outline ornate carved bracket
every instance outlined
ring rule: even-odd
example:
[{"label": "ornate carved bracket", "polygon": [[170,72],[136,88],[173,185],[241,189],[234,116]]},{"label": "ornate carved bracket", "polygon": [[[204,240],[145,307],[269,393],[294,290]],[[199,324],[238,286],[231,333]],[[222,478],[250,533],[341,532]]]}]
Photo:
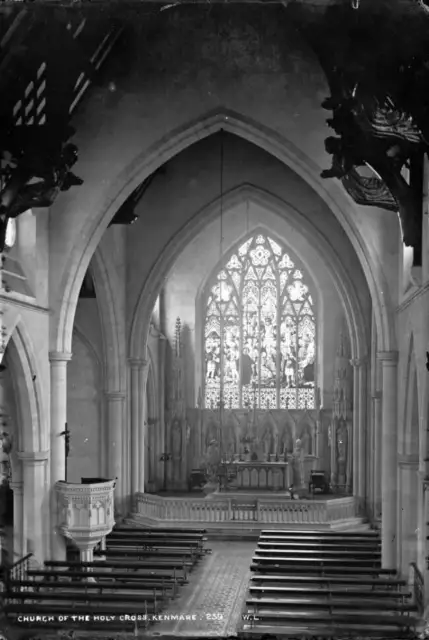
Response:
[{"label": "ornate carved bracket", "polygon": [[[83,180],[75,175],[71,170],[78,160],[78,149],[73,143],[58,143],[58,151],[40,151],[44,146],[38,136],[33,140],[30,136],[23,148],[16,140],[9,139],[9,144],[0,151],[0,252],[4,250],[7,224],[10,218],[15,218],[29,209],[42,208],[51,206],[61,191],[67,191],[74,186],[79,186],[83,184]],[[56,132],[45,130],[45,136],[55,135]]]},{"label": "ornate carved bracket", "polygon": [[[325,142],[326,151],[332,156],[332,167],[320,173],[323,178],[335,177],[340,179],[345,189],[357,204],[369,206],[378,206],[390,211],[396,211],[400,217],[404,243],[415,249],[414,264],[418,265],[421,261],[421,230],[422,202],[421,179],[415,180],[415,176],[422,172],[421,161],[426,145],[422,134],[410,116],[400,111],[391,103],[382,107],[376,102],[370,107],[358,101],[356,97],[348,95],[339,100],[329,98],[321,105],[327,109],[332,109],[333,117],[326,122],[340,137],[328,137]],[[364,176],[357,169],[364,166],[372,171],[372,176]],[[404,167],[408,169],[410,174],[409,182],[404,178],[403,171]]]}]

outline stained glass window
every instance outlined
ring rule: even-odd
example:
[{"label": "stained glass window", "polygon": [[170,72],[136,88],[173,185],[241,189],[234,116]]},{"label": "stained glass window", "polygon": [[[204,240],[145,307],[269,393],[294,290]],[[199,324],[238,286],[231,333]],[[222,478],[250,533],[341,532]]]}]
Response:
[{"label": "stained glass window", "polygon": [[221,400],[227,408],[257,407],[262,409],[287,408],[315,408],[315,373],[316,329],[313,302],[301,269],[297,267],[277,242],[261,233],[245,241],[228,260],[207,289],[204,329],[205,383],[205,407],[216,408]]}]

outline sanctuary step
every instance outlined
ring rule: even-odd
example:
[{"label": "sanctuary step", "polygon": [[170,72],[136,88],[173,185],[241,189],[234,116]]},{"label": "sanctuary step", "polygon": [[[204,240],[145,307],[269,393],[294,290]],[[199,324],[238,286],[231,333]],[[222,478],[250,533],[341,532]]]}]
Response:
[{"label": "sanctuary step", "polygon": [[399,579],[394,570],[381,569],[381,542],[378,532],[349,533],[279,530],[262,530],[250,566],[252,573],[243,609],[243,620],[239,630],[239,637],[246,638],[271,633],[275,635],[290,636],[313,634],[322,636],[359,635],[366,637],[405,637],[414,631],[419,623],[417,608],[412,599],[412,594],[407,590],[405,581]]},{"label": "sanctuary step", "polygon": [[[73,553],[64,561],[46,561],[44,567],[31,568],[29,561],[17,563],[3,574],[1,589],[1,606],[10,624],[27,628],[37,627],[38,623],[46,627],[65,629],[64,617],[68,616],[66,628],[84,630],[106,629],[106,619],[110,629],[131,630],[146,629],[152,624],[154,615],[159,615],[172,600],[176,599],[183,585],[189,583],[189,573],[206,553],[204,532],[179,529],[166,532],[158,532],[156,538],[147,530],[134,530],[132,539],[121,537],[123,530],[119,527],[107,541],[107,549],[96,552],[94,562],[80,562]],[[114,539],[120,539],[120,547],[113,544]]]}]

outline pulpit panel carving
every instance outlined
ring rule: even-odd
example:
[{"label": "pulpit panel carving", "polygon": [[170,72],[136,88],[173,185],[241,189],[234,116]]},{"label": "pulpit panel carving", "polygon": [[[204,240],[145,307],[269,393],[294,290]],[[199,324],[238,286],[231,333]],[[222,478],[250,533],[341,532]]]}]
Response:
[{"label": "pulpit panel carving", "polygon": [[66,537],[71,539],[81,551],[91,550],[101,539],[111,531],[115,523],[113,509],[113,496],[115,481],[106,481],[101,483],[80,485],[62,482],[56,483],[57,499],[57,528]]}]

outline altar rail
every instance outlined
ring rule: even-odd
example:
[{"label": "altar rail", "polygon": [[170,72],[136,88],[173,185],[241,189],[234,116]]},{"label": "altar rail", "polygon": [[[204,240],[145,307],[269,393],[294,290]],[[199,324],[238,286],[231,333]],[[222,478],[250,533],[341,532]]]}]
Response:
[{"label": "altar rail", "polygon": [[330,525],[347,521],[357,517],[357,510],[353,496],[343,498],[327,500],[283,500],[267,498],[236,497],[206,499],[202,498],[184,498],[164,497],[148,494],[136,493],[135,515],[154,524],[172,522],[218,524],[240,522],[281,525]]}]

